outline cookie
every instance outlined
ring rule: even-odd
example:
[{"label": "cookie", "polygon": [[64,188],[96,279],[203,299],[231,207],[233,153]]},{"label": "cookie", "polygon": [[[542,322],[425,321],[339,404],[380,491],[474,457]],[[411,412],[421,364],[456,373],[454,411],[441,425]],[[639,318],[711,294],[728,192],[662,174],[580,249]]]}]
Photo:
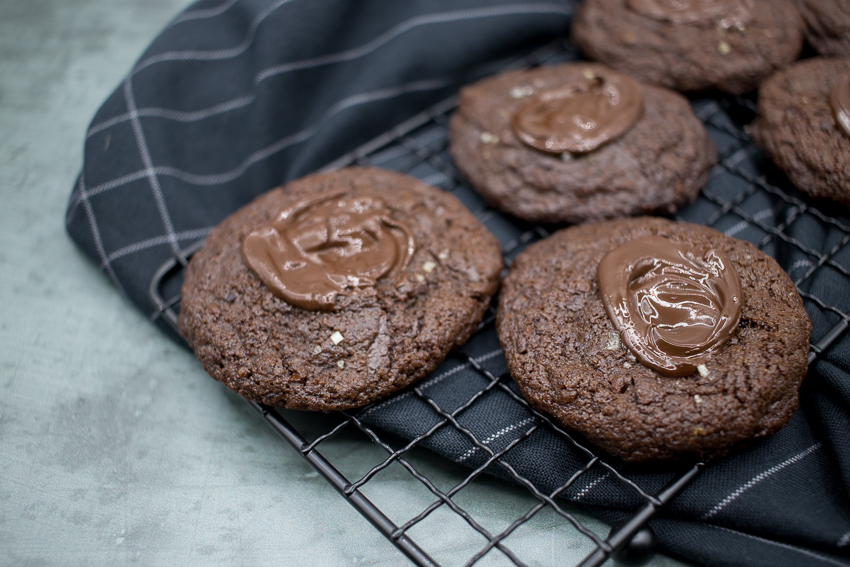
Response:
[{"label": "cookie", "polygon": [[690,458],[703,459],[722,454],[745,440],[769,435],[785,425],[798,406],[798,389],[806,373],[811,325],[795,286],[776,262],[750,244],[728,237],[710,228],[658,218],[643,217],[572,227],[530,246],[515,259],[501,289],[496,324],[510,372],[528,402],[615,456],[630,462]]},{"label": "cookie", "polygon": [[816,58],[800,62],[776,74],[766,81],[759,90],[758,118],[747,128],[756,143],[791,180],[797,188],[817,198],[831,199],[850,206],[850,92],[850,59],[832,59]]},{"label": "cookie", "polygon": [[796,59],[802,49],[805,25],[791,0],[693,0],[686,2],[675,0],[584,0],[578,7],[572,23],[572,38],[588,57],[630,74],[644,82],[660,85],[684,92],[714,89],[733,94],[741,94],[755,89],[763,78]]},{"label": "cookie", "polygon": [[796,0],[797,7],[806,22],[806,39],[820,55],[850,57],[850,4],[845,0]]},{"label": "cookie", "polygon": [[716,149],[684,97],[667,89],[639,84],[626,76],[595,63],[570,63],[561,65],[505,73],[464,88],[449,125],[450,152],[456,166],[489,205],[529,222],[580,222],[656,212],[670,213],[696,197],[716,159]]},{"label": "cookie", "polygon": [[465,342],[475,329],[497,288],[502,264],[500,244],[454,196],[401,174],[372,168],[350,168],[306,177],[264,194],[224,220],[208,236],[202,249],[193,256],[185,273],[178,327],[208,373],[249,400],[285,408],[325,411],[358,407],[398,390],[430,373],[451,350]]}]

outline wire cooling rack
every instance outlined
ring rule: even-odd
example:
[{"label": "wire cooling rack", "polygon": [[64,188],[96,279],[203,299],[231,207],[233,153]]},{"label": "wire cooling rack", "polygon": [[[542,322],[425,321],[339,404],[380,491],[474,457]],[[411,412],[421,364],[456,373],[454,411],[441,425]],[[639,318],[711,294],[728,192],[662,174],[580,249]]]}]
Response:
[{"label": "wire cooling rack", "polygon": [[[495,374],[467,349],[492,331],[495,312],[492,307],[465,348],[449,356],[478,372],[485,385],[459,407],[447,410],[417,385],[399,395],[415,395],[440,415],[440,421],[423,434],[404,441],[368,425],[362,417],[375,406],[326,416],[326,430],[309,440],[273,408],[248,402],[335,489],[416,565],[428,566],[440,564],[412,532],[438,510],[457,517],[468,527],[477,551],[469,557],[451,559],[466,565],[489,563],[527,564],[511,546],[510,536],[546,508],[560,530],[570,530],[587,540],[589,550],[579,566],[597,566],[612,558],[634,563],[651,556],[654,538],[646,523],[708,464],[697,463],[679,468],[667,486],[651,495],[620,471],[615,461],[533,409],[512,388],[508,373]],[[850,223],[825,212],[836,206],[804,200],[755,148],[745,128],[757,112],[752,98],[715,96],[691,99],[692,106],[717,146],[720,161],[696,202],[681,210],[676,219],[709,225],[725,233],[749,241],[776,258],[794,280],[817,330],[829,329],[813,337],[810,364],[846,332],[850,323],[848,299],[840,296],[850,285]],[[528,225],[487,207],[454,168],[447,152],[447,121],[457,102],[453,96],[325,167],[331,169],[352,165],[376,166],[408,174],[454,194],[500,239],[506,266],[527,245],[546,236],[557,227]],[[627,521],[618,525],[606,536],[597,535],[571,504],[557,498],[591,470],[603,470],[641,500]],[[586,457],[583,465],[568,473],[568,480],[554,491],[545,492],[510,466],[508,455],[538,429],[546,429],[565,440]],[[488,392],[499,390],[524,405],[536,420],[521,435],[499,451],[459,422],[462,414]],[[486,528],[475,509],[457,496],[492,471],[526,489],[536,503],[495,534]],[[440,428],[456,428],[487,459],[448,488],[440,488],[429,469],[413,456]],[[421,509],[404,511],[405,522],[395,522],[363,493],[368,485],[381,482],[377,475],[391,466],[399,466],[427,490],[430,503]],[[179,294],[185,261],[201,246],[198,242],[161,266],[150,283],[150,294],[163,318],[176,328]],[[373,468],[351,478],[339,471],[345,460],[322,454],[328,442],[346,430],[360,432],[369,446],[378,449]],[[566,40],[549,45],[524,59],[518,66],[533,66],[579,59],[575,48]]]}]

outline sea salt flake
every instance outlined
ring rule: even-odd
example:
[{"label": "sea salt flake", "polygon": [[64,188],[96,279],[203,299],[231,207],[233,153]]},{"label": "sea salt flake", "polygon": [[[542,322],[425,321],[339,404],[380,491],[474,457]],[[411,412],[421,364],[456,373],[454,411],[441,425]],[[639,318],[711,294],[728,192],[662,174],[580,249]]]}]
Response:
[{"label": "sea salt flake", "polygon": [[484,131],[480,134],[480,138],[482,142],[486,144],[490,144],[494,145],[499,143],[500,140],[498,136],[489,132]]}]

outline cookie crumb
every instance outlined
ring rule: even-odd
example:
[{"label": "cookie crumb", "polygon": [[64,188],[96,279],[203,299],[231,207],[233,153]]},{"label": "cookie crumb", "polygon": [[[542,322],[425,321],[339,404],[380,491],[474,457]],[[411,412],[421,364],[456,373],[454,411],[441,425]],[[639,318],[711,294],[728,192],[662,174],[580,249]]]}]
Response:
[{"label": "cookie crumb", "polygon": [[746,30],[746,26],[742,21],[741,23],[740,21],[735,24],[735,28],[739,31],[741,32],[745,32]]},{"label": "cookie crumb", "polygon": [[421,274],[416,274],[416,280],[419,282],[423,282],[425,281],[425,277]]},{"label": "cookie crumb", "polygon": [[703,377],[707,377],[710,373],[710,372],[707,367],[703,364],[697,366],[697,370],[699,374]]},{"label": "cookie crumb", "polygon": [[322,351],[322,347],[318,345],[314,348],[314,354],[320,354]]},{"label": "cookie crumb", "polygon": [[516,99],[523,98],[529,96],[533,94],[535,90],[533,86],[529,85],[523,86],[518,86],[511,89],[510,94],[511,97]]},{"label": "cookie crumb", "polygon": [[695,403],[700,404],[703,402],[703,401],[700,395],[696,394],[695,393],[694,398]]},{"label": "cookie crumb", "polygon": [[706,433],[704,428],[700,427],[697,427],[692,430],[692,434],[695,435],[702,436]]},{"label": "cookie crumb", "polygon": [[498,144],[500,140],[498,136],[489,132],[484,131],[480,134],[480,138],[483,143],[493,145]]},{"label": "cookie crumb", "polygon": [[592,80],[596,77],[592,69],[587,68],[583,70],[582,74],[586,80]]},{"label": "cookie crumb", "polygon": [[331,336],[330,338],[332,342],[336,345],[337,345],[344,340],[343,336],[339,331],[335,331]]},{"label": "cookie crumb", "polygon": [[628,362],[624,362],[623,365],[624,368],[631,368],[631,364]]},{"label": "cookie crumb", "polygon": [[345,362],[342,360],[338,360],[336,364],[341,369],[343,369],[345,365]]},{"label": "cookie crumb", "polygon": [[608,350],[614,350],[618,349],[620,345],[619,334],[615,331],[610,331],[608,334],[608,340],[606,348]]},{"label": "cookie crumb", "polygon": [[449,252],[446,250],[438,254],[438,258],[443,261],[449,258]]},{"label": "cookie crumb", "polygon": [[717,46],[717,50],[720,54],[725,55],[729,54],[731,51],[731,45],[724,41],[720,41]]},{"label": "cookie crumb", "polygon": [[426,273],[430,273],[436,268],[436,264],[434,262],[430,261],[426,261],[422,266],[422,270],[426,272]]}]

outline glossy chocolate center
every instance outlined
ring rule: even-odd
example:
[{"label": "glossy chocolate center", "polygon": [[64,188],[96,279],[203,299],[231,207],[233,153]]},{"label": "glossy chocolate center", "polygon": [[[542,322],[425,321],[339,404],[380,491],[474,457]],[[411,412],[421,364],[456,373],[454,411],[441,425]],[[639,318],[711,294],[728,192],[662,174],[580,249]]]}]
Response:
[{"label": "glossy chocolate center", "polygon": [[630,78],[613,73],[598,77],[588,71],[589,78],[584,78],[579,82],[543,92],[534,96],[514,114],[512,124],[514,132],[521,141],[536,149],[553,153],[583,153],[591,151],[625,134],[639,120],[643,109],[640,85]]},{"label": "glossy chocolate center", "polygon": [[831,92],[829,100],[831,109],[835,120],[837,124],[846,136],[850,137],[850,74],[845,74],[839,80]]},{"label": "glossy chocolate center", "polygon": [[378,198],[350,197],[343,191],[302,201],[280,212],[274,220],[247,235],[242,244],[242,256],[245,263],[276,296],[295,306],[310,310],[330,310],[334,307],[337,294],[346,289],[374,286],[377,280],[404,269],[414,252],[414,239],[406,226],[390,218],[389,209]]},{"label": "glossy chocolate center", "polygon": [[698,248],[674,242],[661,236],[647,236],[626,243],[611,251],[603,258],[598,267],[598,278],[602,302],[611,321],[627,347],[642,364],[664,375],[673,377],[690,375],[732,337],[740,321],[742,300],[740,280],[728,257],[719,250]]},{"label": "glossy chocolate center", "polygon": [[657,20],[680,24],[709,21],[717,22],[723,28],[739,27],[746,24],[752,19],[753,0],[627,0],[627,7],[633,11]]}]

